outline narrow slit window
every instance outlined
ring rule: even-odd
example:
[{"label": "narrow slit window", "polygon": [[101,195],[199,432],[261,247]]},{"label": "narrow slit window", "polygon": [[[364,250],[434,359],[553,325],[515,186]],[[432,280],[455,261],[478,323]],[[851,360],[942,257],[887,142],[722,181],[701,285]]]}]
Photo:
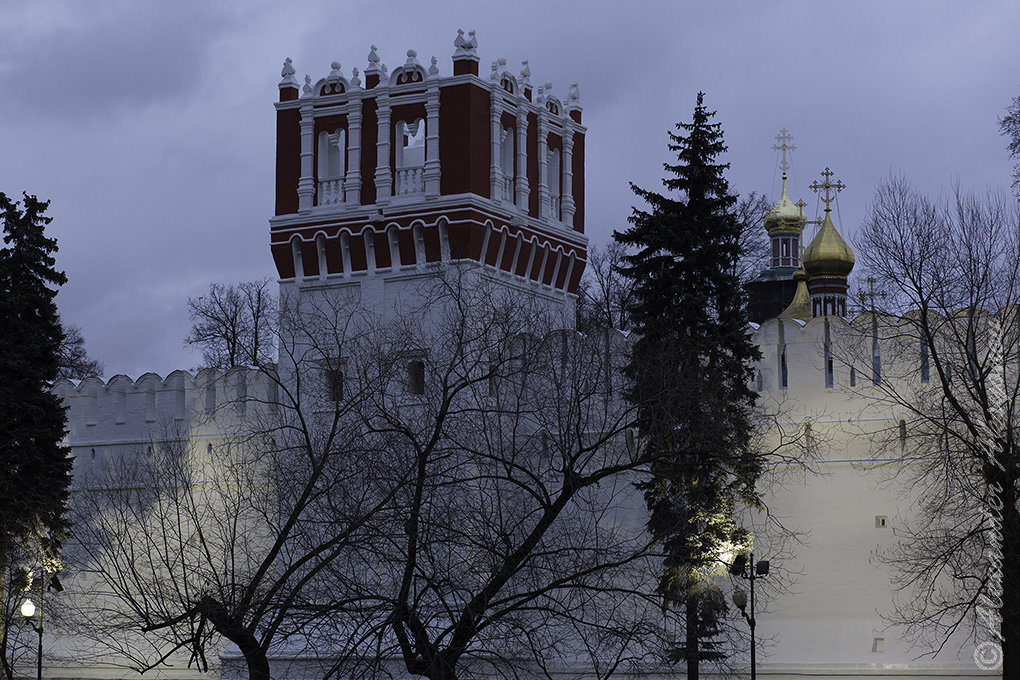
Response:
[{"label": "narrow slit window", "polygon": [[425,392],[425,362],[421,359],[412,359],[408,365],[408,389],[411,394],[418,395],[423,395]]},{"label": "narrow slit window", "polygon": [[788,388],[788,370],[786,345],[784,345],[781,350],[780,355],[780,389],[784,390]]},{"label": "narrow slit window", "polygon": [[825,343],[825,387],[830,389],[834,387],[834,362],[831,345],[830,343]]},{"label": "narrow slit window", "polygon": [[326,366],[322,372],[323,384],[327,397],[334,402],[339,402],[343,400],[344,396],[344,376],[342,368],[338,365],[334,366]]},{"label": "narrow slit window", "polygon": [[850,372],[850,386],[852,387],[856,387],[856,369],[851,367]]},{"label": "narrow slit window", "polygon": [[967,342],[967,354],[971,380],[975,383],[979,382],[980,374],[980,369],[977,357],[977,352],[975,339],[972,333]]},{"label": "narrow slit window", "polygon": [[930,380],[930,369],[929,352],[927,343],[922,338],[920,345],[920,376],[922,384],[929,384]]},{"label": "narrow slit window", "polygon": [[207,385],[205,392],[205,413],[208,415],[214,414],[216,407],[216,389],[215,385]]},{"label": "narrow slit window", "polygon": [[907,428],[905,420],[901,419],[898,425],[898,434],[900,450],[901,454],[905,452],[907,439]]}]

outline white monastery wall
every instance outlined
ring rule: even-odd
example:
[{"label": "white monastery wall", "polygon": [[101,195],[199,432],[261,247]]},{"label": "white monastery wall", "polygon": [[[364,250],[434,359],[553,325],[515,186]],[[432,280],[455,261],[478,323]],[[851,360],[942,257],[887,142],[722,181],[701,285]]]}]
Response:
[{"label": "white monastery wall", "polygon": [[[856,352],[851,343],[870,342],[870,316],[861,316],[849,323],[838,317],[818,317],[805,323],[788,319],[770,319],[754,330],[754,339],[764,355],[759,365],[762,403],[778,412],[777,423],[786,436],[805,436],[805,422],[809,423],[814,458],[807,471],[791,471],[767,498],[768,509],[792,531],[801,532],[801,544],[793,548],[792,564],[782,565],[793,573],[793,587],[766,603],[756,619],[766,656],[758,674],[774,678],[850,676],[883,678],[898,674],[914,677],[965,677],[994,675],[979,670],[972,659],[973,646],[958,635],[934,660],[902,639],[902,629],[888,627],[881,614],[890,612],[894,594],[888,567],[876,561],[876,553],[895,545],[897,525],[913,517],[911,495],[891,477],[902,465],[911,465],[878,442],[895,439],[903,413],[883,401],[882,389],[872,385],[871,366],[861,366],[861,358],[871,359],[871,347]],[[920,380],[914,356],[882,355],[882,380]],[[826,325],[833,356],[833,388],[825,387]],[[786,347],[787,387],[781,388],[782,352]],[[856,371],[856,385],[850,388],[850,368]]]}]

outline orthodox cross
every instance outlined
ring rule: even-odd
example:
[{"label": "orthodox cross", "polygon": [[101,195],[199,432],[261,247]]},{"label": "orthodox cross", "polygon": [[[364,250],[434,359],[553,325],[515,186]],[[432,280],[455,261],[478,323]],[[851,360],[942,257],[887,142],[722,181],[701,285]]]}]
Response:
[{"label": "orthodox cross", "polygon": [[793,138],[784,126],[775,138],[779,144],[774,145],[770,148],[781,153],[781,161],[779,167],[785,174],[789,168],[789,164],[787,161],[787,153],[796,150],[796,146],[792,144]]},{"label": "orthodox cross", "polygon": [[876,292],[875,289],[876,279],[873,277],[867,277],[868,291],[858,291],[858,298],[861,304],[861,308],[864,309],[866,304],[870,305],[870,307],[873,317],[875,313],[875,302],[876,298],[885,298],[886,294],[884,291],[880,292]]},{"label": "orthodox cross", "polygon": [[[821,174],[825,180],[820,184],[817,180],[808,187],[816,192],[824,191],[824,195],[819,198],[826,204],[825,212],[831,212],[830,204],[835,198],[835,194],[840,192],[846,185],[838,180],[834,184],[831,180],[833,174],[827,166]],[[831,192],[834,188],[835,193]]]}]

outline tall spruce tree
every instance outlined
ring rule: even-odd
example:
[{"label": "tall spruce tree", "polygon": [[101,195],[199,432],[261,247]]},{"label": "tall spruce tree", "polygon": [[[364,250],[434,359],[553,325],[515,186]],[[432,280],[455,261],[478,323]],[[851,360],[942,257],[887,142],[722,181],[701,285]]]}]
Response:
[{"label": "tall spruce tree", "polygon": [[63,337],[54,298],[58,287],[67,281],[65,275],[55,269],[56,240],[44,236],[45,227],[52,219],[44,215],[49,203],[25,194],[23,208],[0,192],[4,246],[0,251],[0,462],[0,566],[6,563],[7,548],[20,543],[36,543],[43,559],[54,559],[67,528],[65,517],[72,463],[66,447],[60,445],[65,433],[65,412],[59,398],[49,390],[58,375],[59,351]]},{"label": "tall spruce tree", "polygon": [[638,427],[652,465],[649,479],[641,484],[649,511],[648,530],[663,549],[664,559],[658,590],[668,605],[684,608],[686,635],[673,652],[672,659],[686,661],[688,679],[697,680],[700,662],[721,659],[726,653],[715,640],[727,605],[709,575],[729,549],[747,543],[747,534],[737,525],[734,515],[738,503],[758,504],[755,486],[761,467],[752,445],[752,418],[756,395],[750,388],[751,364],[761,356],[748,335],[744,295],[735,271],[740,252],[740,224],[733,210],[738,198],[731,194],[724,173],[728,166],[716,160],[725,150],[721,126],[703,105],[703,93],[698,94],[692,122],[677,124],[678,133],[670,133],[669,149],[678,154],[677,164],[665,164],[667,196],[631,185],[634,192],[649,205],[648,210],[633,209],[628,230],[614,233],[614,238],[634,250],[619,271],[635,283],[629,311],[638,337],[626,371],[633,384],[628,396],[638,407]]}]

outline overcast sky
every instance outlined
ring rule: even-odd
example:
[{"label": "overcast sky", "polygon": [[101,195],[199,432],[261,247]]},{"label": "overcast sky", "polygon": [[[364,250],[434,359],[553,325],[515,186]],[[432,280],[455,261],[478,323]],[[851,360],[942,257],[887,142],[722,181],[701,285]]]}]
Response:
[{"label": "overcast sky", "polygon": [[105,364],[107,376],[192,368],[201,358],[182,345],[188,326],[186,298],[201,294],[209,284],[275,275],[268,249],[268,220],[273,210],[276,90],[283,58],[292,57],[299,76],[323,77],[334,60],[363,70],[371,43],[392,70],[413,47],[424,64],[435,54],[443,74],[449,74],[456,28],[476,29],[483,74],[492,60],[504,56],[515,70],[528,58],[535,85],[550,81],[561,98],[571,82],[579,82],[586,127],[586,231],[597,244],[625,225],[633,200],[627,182],[657,189],[667,159],[666,133],[678,120],[689,120],[699,88],[724,127],[733,189],[778,194],[774,135],[785,125],[795,137],[792,194],[807,201],[812,218],[817,202],[807,187],[827,165],[848,186],[840,196],[837,226],[851,237],[878,182],[894,171],[931,194],[950,191],[954,182],[977,191],[1008,186],[1011,165],[995,120],[1020,90],[1020,2],[854,1],[640,2],[324,0],[320,2],[0,0],[0,190],[17,197],[23,190],[52,201],[50,234],[59,239],[58,262],[70,279],[57,298],[65,321],[82,326],[90,352]]}]

